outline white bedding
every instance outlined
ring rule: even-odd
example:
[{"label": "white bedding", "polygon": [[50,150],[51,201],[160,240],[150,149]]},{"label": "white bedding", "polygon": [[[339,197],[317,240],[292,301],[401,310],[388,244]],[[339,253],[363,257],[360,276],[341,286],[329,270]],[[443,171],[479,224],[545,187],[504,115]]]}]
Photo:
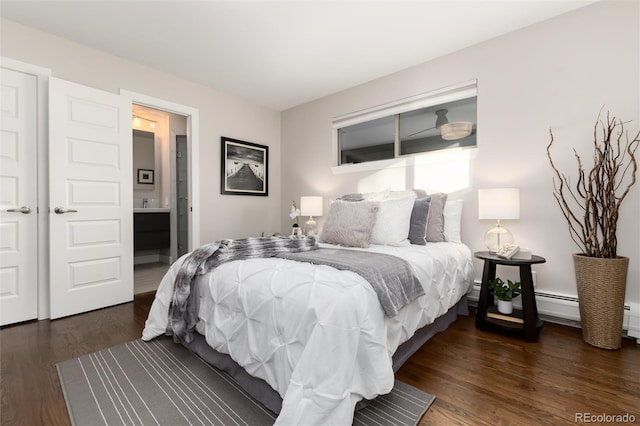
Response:
[{"label": "white bedding", "polygon": [[[200,290],[200,320],[196,330],[205,336],[208,344],[219,352],[228,354],[251,374],[264,380],[283,397],[283,406],[276,424],[297,425],[325,424],[351,425],[356,402],[363,398],[371,399],[392,389],[394,380],[391,357],[399,345],[410,338],[418,328],[429,324],[455,304],[471,289],[473,282],[473,268],[470,250],[465,245],[457,243],[430,243],[425,246],[388,247],[372,245],[366,250],[400,256],[411,264],[426,293],[405,307],[393,318],[386,317],[373,289],[361,276],[349,271],[339,271],[330,267],[274,258],[229,262],[196,280]],[[164,334],[168,323],[168,309],[176,273],[184,257],[174,264],[161,282],[143,332],[143,339],[148,340]]]}]

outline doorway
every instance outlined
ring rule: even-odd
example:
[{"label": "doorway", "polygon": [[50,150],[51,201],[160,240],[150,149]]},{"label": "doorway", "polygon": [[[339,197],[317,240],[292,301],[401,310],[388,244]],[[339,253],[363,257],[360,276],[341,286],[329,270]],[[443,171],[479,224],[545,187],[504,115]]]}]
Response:
[{"label": "doorway", "polygon": [[[51,242],[64,242],[70,233],[66,233],[64,238],[50,238],[50,217],[61,218],[71,217],[72,213],[66,214],[51,213],[49,208],[55,204],[50,192],[49,142],[54,138],[49,138],[49,130],[46,119],[38,120],[36,136],[32,139],[37,141],[37,153],[33,155],[19,155],[23,158],[37,158],[37,173],[30,173],[31,178],[35,178],[37,183],[37,202],[20,202],[15,205],[7,206],[7,209],[30,207],[31,215],[21,211],[10,213],[20,219],[32,217],[37,214],[37,226],[30,225],[28,229],[37,230],[37,249],[29,250],[31,270],[37,273],[37,296],[29,296],[32,301],[37,300],[37,319],[51,318],[52,293],[57,292],[51,270],[59,267],[58,262],[50,259],[52,251]],[[125,123],[130,135],[131,106],[137,104],[156,108],[161,111],[182,115],[187,122],[186,133],[188,149],[187,163],[189,172],[188,177],[188,235],[187,250],[200,246],[199,227],[199,199],[193,195],[199,193],[199,113],[197,109],[132,92],[121,90],[119,95],[128,106],[122,109],[123,113],[116,122]],[[35,76],[37,89],[36,106],[38,117],[49,117],[49,124],[54,121],[49,115],[51,111],[47,98],[57,98],[50,93],[52,79],[50,70],[2,57],[2,69],[9,69]],[[119,221],[127,231],[120,240],[123,245],[132,245],[133,236],[127,219]],[[104,232],[78,232],[73,234],[80,237],[97,236],[112,237],[115,233],[108,229]],[[97,155],[100,160],[110,159],[103,151],[91,149],[82,150],[83,155]],[[120,181],[131,187],[131,176],[127,170]],[[130,275],[133,268],[128,264],[119,269],[123,275]],[[132,204],[123,199],[127,216],[131,214]],[[106,297],[85,297],[89,303],[99,299],[104,305]],[[103,273],[110,274],[115,268],[103,263]],[[94,309],[102,306],[83,307],[79,310]],[[130,192],[123,190],[126,199],[130,200]],[[128,164],[130,159],[123,161],[117,161],[116,164]],[[123,252],[132,253],[132,247],[125,248]],[[86,190],[82,193],[91,196],[94,192]],[[95,191],[96,194],[114,193],[106,191]],[[35,188],[32,181],[28,188]],[[96,110],[111,110],[103,107]],[[81,226],[87,223],[78,220]],[[102,275],[87,274],[93,277]],[[69,280],[56,280],[64,283]],[[128,292],[127,299],[133,295]],[[110,224],[115,221],[103,221]],[[32,310],[29,319],[34,315]],[[114,148],[111,153],[118,151]],[[126,144],[130,146],[130,140]],[[105,148],[104,144],[99,146]]]},{"label": "doorway", "polygon": [[155,290],[160,280],[169,267],[188,247],[188,187],[189,167],[187,159],[187,117],[181,114],[177,114],[142,105],[132,104],[133,152],[132,171],[133,175],[134,253],[134,293],[138,294]]},{"label": "doorway", "polygon": [[[155,290],[162,276],[173,262],[181,255],[199,246],[199,200],[194,196],[199,190],[198,168],[199,136],[198,128],[199,114],[196,109],[149,96],[122,90],[121,95],[129,98],[132,105],[132,111],[142,111],[148,115],[139,114],[154,122],[157,130],[163,123],[166,131],[162,137],[167,141],[155,142],[160,148],[157,155],[157,165],[158,175],[154,174],[154,181],[164,188],[153,202],[155,206],[161,207],[166,206],[170,208],[170,218],[171,238],[169,255],[163,259],[164,265],[136,265],[134,273],[135,293]],[[150,279],[155,284],[155,288],[150,288],[144,283]]]}]

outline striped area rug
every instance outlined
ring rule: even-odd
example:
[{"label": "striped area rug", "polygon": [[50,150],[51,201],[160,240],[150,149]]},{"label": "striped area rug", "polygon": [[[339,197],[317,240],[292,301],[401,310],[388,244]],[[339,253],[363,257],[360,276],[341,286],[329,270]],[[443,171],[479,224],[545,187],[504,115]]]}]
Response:
[{"label": "striped area rug", "polygon": [[[157,338],[150,342],[137,340],[57,364],[59,374],[70,418],[73,425],[271,425],[275,422],[276,416],[247,394],[225,373],[214,368],[180,345],[176,344],[169,338]],[[354,425],[416,425],[436,397],[396,380],[393,392],[378,398],[362,410],[357,411],[354,417]]]}]

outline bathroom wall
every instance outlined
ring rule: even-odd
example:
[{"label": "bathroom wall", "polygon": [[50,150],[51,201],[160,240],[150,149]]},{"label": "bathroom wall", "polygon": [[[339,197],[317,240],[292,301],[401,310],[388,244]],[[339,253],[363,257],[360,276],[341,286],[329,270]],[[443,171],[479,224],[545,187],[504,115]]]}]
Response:
[{"label": "bathroom wall", "polygon": [[[151,131],[142,131],[135,129],[133,131],[133,159],[132,163],[134,208],[144,207],[143,199],[147,199],[147,207],[159,207],[159,201],[161,198],[161,184],[158,180],[163,174],[158,162],[156,154],[161,151],[160,140],[156,141],[155,133]],[[145,176],[150,170],[153,174],[153,182],[149,183],[140,178]]]}]

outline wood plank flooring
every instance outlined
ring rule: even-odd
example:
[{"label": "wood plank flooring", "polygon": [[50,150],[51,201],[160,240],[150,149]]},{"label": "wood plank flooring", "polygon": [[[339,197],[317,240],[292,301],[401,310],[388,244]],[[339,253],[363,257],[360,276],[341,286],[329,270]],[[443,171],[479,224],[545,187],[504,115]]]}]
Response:
[{"label": "wood plank flooring", "polygon": [[[438,396],[421,421],[421,425],[552,425],[575,424],[576,413],[606,414],[611,415],[630,413],[640,422],[640,346],[631,340],[625,340],[620,351],[608,351],[594,348],[582,342],[579,329],[545,323],[537,343],[526,343],[520,339],[475,329],[473,315],[459,318],[448,330],[436,336],[418,351],[398,372],[399,379]],[[55,366],[56,363],[140,337],[153,294],[136,295],[134,302],[53,321],[36,321],[2,328],[0,332],[1,358],[1,425],[68,425],[69,421]]]},{"label": "wood plank flooring", "polygon": [[527,343],[518,338],[476,329],[472,315],[458,320],[447,330],[426,343],[398,372],[397,378],[414,386],[436,395],[437,399],[422,420],[422,425],[555,425],[574,424],[581,413],[618,415],[631,414],[640,423],[640,346],[630,339],[625,339],[621,351],[611,351],[595,348],[583,342],[580,329],[545,322],[537,343]]}]

